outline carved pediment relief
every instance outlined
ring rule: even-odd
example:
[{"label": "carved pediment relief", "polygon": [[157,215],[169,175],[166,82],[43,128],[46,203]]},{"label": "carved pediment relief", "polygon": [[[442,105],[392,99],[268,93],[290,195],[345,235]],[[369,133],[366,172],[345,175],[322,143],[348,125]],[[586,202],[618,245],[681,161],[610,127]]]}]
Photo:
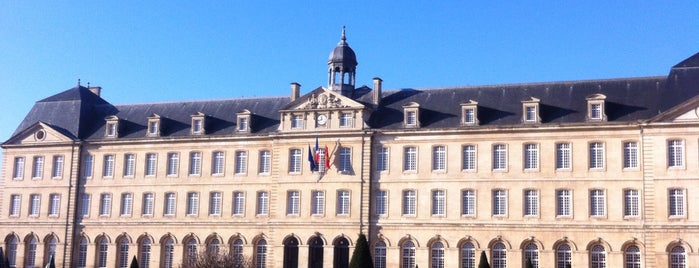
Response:
[{"label": "carved pediment relief", "polygon": [[327,90],[323,88],[318,88],[293,102],[283,110],[308,110],[325,109],[348,108],[364,108],[364,105],[357,102],[338,93]]}]

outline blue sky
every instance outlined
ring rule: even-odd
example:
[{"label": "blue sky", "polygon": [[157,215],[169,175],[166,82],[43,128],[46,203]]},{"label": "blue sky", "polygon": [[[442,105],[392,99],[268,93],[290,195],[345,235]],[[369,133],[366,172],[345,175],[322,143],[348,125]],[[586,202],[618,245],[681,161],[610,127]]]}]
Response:
[{"label": "blue sky", "polygon": [[0,140],[7,140],[36,101],[75,86],[78,79],[103,88],[102,97],[114,104],[288,95],[290,82],[299,82],[304,93],[327,83],[327,57],[339,40],[342,26],[347,26],[347,40],[358,56],[357,85],[371,85],[373,77],[382,77],[386,89],[417,88],[666,75],[671,66],[699,51],[699,1],[380,1],[61,1],[24,1],[6,0],[0,2],[0,105]]}]

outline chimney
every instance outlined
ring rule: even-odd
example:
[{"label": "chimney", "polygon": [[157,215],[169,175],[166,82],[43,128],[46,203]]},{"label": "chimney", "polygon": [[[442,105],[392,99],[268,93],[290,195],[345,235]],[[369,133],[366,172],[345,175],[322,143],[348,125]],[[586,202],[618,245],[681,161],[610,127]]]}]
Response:
[{"label": "chimney", "polygon": [[96,87],[89,87],[88,89],[93,93],[98,96],[100,96],[101,92],[101,90],[102,88],[98,86],[94,86]]},{"label": "chimney", "polygon": [[374,77],[376,78],[373,78],[373,83],[374,87],[373,92],[373,103],[374,105],[378,105],[380,103],[382,95],[382,79],[378,77]]},{"label": "chimney", "polygon": [[299,83],[293,82],[291,84],[291,96],[290,101],[292,102],[296,100],[296,99],[300,97],[300,89],[301,85]]}]

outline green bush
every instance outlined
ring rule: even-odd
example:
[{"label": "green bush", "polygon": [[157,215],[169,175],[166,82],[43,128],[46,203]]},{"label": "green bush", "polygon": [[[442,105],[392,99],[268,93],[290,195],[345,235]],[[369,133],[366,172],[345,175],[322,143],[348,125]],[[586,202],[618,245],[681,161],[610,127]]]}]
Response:
[{"label": "green bush", "polygon": [[370,250],[368,244],[366,237],[363,233],[360,233],[349,265],[350,268],[373,268],[373,263]]}]

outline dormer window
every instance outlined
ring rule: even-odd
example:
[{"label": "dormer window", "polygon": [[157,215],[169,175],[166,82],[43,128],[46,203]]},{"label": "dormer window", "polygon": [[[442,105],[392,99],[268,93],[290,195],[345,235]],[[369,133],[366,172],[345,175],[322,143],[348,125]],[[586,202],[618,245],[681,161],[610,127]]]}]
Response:
[{"label": "dormer window", "polygon": [[238,113],[237,116],[237,131],[240,132],[249,132],[250,130],[250,123],[251,113],[249,110],[245,109],[244,110]]},{"label": "dormer window", "polygon": [[191,133],[197,135],[205,134],[205,114],[201,112],[199,112],[191,116],[192,117],[191,128]]},{"label": "dormer window", "polygon": [[119,118],[115,116],[110,116],[105,119],[106,123],[105,128],[105,137],[113,138],[117,138],[118,137],[118,133],[119,125],[118,127],[119,122]]},{"label": "dormer window", "polygon": [[463,125],[478,125],[478,121],[477,108],[478,103],[476,101],[470,100],[467,102],[461,103],[462,111],[462,119],[461,121]]},{"label": "dormer window", "polygon": [[418,104],[414,102],[411,102],[404,105],[403,104],[404,114],[404,126],[408,128],[419,128],[420,126],[419,115],[419,104]]},{"label": "dormer window", "polygon": [[605,108],[605,104],[606,96],[602,94],[594,94],[586,98],[588,105],[587,104],[588,109],[587,116],[588,121],[607,121],[607,118]]},{"label": "dormer window", "polygon": [[523,101],[522,100],[523,108],[523,122],[526,123],[540,123],[541,121],[539,111],[539,104],[540,100],[536,98],[532,97],[530,99]]},{"label": "dormer window", "polygon": [[160,116],[156,114],[154,114],[148,118],[148,121],[147,136],[150,136],[155,137],[160,136],[161,128],[161,123]]}]

